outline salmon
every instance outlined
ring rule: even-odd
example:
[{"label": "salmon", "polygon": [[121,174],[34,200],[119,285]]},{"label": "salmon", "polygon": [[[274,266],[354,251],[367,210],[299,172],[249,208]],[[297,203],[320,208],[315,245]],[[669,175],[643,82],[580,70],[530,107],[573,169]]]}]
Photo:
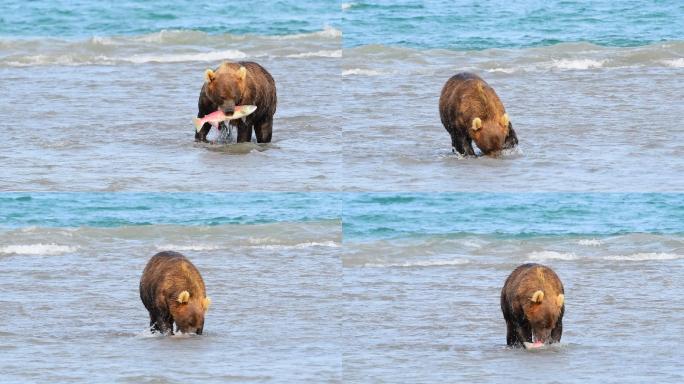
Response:
[{"label": "salmon", "polygon": [[242,105],[236,106],[232,115],[226,115],[222,110],[218,110],[207,115],[201,118],[193,118],[193,122],[196,128],[196,131],[199,132],[201,128],[205,123],[209,123],[214,126],[217,126],[220,122],[237,119],[245,117],[254,112],[258,107],[254,105]]}]

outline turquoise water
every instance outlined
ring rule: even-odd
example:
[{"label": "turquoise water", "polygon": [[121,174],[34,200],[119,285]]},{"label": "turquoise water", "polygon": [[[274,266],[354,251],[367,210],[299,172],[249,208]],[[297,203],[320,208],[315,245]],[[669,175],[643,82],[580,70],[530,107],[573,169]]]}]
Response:
[{"label": "turquoise water", "polygon": [[35,1],[29,2],[10,0],[0,4],[0,37],[68,37],[73,38],[97,36],[142,35],[165,30],[191,30],[217,34],[287,35],[319,31],[327,26],[344,30],[344,46],[351,47],[373,44],[407,46],[417,48],[442,48],[464,50],[476,50],[492,48],[545,46],[565,42],[587,42],[608,46],[636,46],[681,39],[684,34],[684,5],[678,1],[608,1],[531,0],[522,2],[500,1],[372,1],[352,1],[344,2],[321,0],[303,3],[294,1],[237,2],[219,3],[211,1],[119,1],[114,4],[107,1]]},{"label": "turquoise water", "polygon": [[63,227],[108,227],[148,225],[212,226],[228,224],[244,225],[283,222],[297,222],[339,220],[340,204],[338,198],[333,194],[313,193],[309,194],[297,193],[46,193],[40,194],[6,193],[0,195],[0,227],[13,228],[28,226]]},{"label": "turquoise water", "polygon": [[684,234],[684,196],[680,194],[632,193],[421,193],[374,194],[349,194],[343,207],[344,241],[387,240],[416,237],[428,238],[433,237],[447,238],[469,235],[496,235],[503,239],[522,239],[537,236],[555,236],[560,238],[580,235],[589,236],[605,236],[632,233],[669,234]]},{"label": "turquoise water", "polygon": [[270,35],[285,35],[318,31],[327,25],[334,26],[339,16],[339,4],[335,1],[317,1],[304,3],[291,1],[237,2],[193,1],[141,1],[129,0],[113,2],[103,0],[87,1],[22,1],[8,0],[0,4],[0,37],[15,36],[80,37],[145,34],[162,30],[192,30],[215,33]]},{"label": "turquoise water", "polygon": [[6,193],[0,195],[0,223],[6,229],[29,226],[66,227],[107,227],[149,225],[210,226],[229,224],[243,225],[288,222],[341,221],[343,225],[345,241],[374,240],[421,236],[439,236],[474,234],[510,237],[595,235],[600,236],[629,233],[684,234],[684,198],[683,194],[637,193],[345,193]]},{"label": "turquoise water", "polygon": [[479,50],[491,48],[514,48],[544,46],[565,42],[587,42],[608,46],[638,46],[662,41],[681,40],[684,35],[684,4],[679,1],[638,0],[616,1],[606,0],[590,1],[544,0],[514,1],[405,1],[384,0],[380,1],[351,1],[345,3],[342,21],[345,46],[350,47],[372,44],[406,46],[416,48],[441,48],[463,50]]}]

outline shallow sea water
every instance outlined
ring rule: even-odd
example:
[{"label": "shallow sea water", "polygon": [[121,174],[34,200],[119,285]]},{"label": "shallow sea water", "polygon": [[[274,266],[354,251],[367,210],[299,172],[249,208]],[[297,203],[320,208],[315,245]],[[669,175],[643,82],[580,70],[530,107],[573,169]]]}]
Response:
[{"label": "shallow sea water", "polygon": [[[344,312],[342,325],[344,382],[474,382],[478,383],[519,382],[607,383],[680,382],[683,378],[679,362],[683,359],[684,303],[681,280],[684,275],[684,241],[681,224],[682,197],[678,195],[639,194],[359,194],[348,200],[344,214],[343,290]],[[529,262],[543,263],[554,269],[564,283],[566,302],[562,342],[544,350],[531,351],[506,348],[506,328],[500,307],[500,293],[506,278],[516,266]],[[473,218],[500,215],[500,220],[478,221]],[[619,212],[612,220],[605,212]]]},{"label": "shallow sea water", "polygon": [[[344,125],[344,189],[354,191],[484,191],[522,192],[539,191],[618,192],[681,191],[684,186],[681,179],[684,130],[680,125],[671,123],[683,112],[679,102],[684,96],[678,80],[684,74],[680,57],[684,56],[684,44],[679,42],[634,48],[606,48],[584,43],[514,50],[502,49],[475,51],[418,50],[398,47],[373,46],[345,49],[343,60],[343,83],[346,111]],[[495,89],[505,106],[521,144],[514,150],[505,152],[501,158],[465,158],[452,153],[450,136],[441,124],[437,102],[444,83],[453,75],[463,71],[477,72]]]},{"label": "shallow sea water", "polygon": [[[684,5],[674,1],[579,1],[469,2],[397,0],[236,3],[220,6],[208,1],[6,1],[0,4],[0,186],[0,356],[1,382],[175,382],[514,383],[520,382],[605,383],[683,383],[684,271],[684,131],[681,127],[684,65]],[[224,60],[256,60],[276,78],[279,100],[271,144],[196,144],[192,124],[204,71]],[[447,78],[460,71],[475,71],[493,86],[503,101],[520,139],[520,147],[499,157],[462,158],[451,153],[449,137],[440,122],[436,101]],[[202,336],[155,337],[147,331],[148,315],[138,296],[138,280],[149,257],[168,249],[183,252],[202,271],[212,303]],[[537,262],[551,266],[565,283],[567,307],[561,344],[535,352],[507,348],[498,295],[505,279],[517,264]]]},{"label": "shallow sea water", "polygon": [[[171,225],[128,226],[109,228],[86,227],[66,228],[27,227],[0,231],[0,261],[3,311],[0,315],[3,381],[82,382],[287,382],[298,381],[339,382],[341,374],[339,335],[339,304],[341,288],[340,241],[339,224],[335,222],[281,223],[254,225],[185,226]],[[156,252],[169,249],[183,252],[202,273],[212,305],[206,316],[204,334],[200,336],[179,335],[171,337],[153,336],[147,330],[149,317],[139,298],[138,283],[147,260]]]},{"label": "shallow sea water", "polygon": [[[338,117],[342,108],[336,101],[340,80],[341,39],[339,30],[328,28],[317,32],[284,36],[256,36],[243,41],[245,37],[186,31],[164,31],[140,36],[48,41],[43,40],[8,40],[0,53],[0,75],[8,92],[0,109],[1,129],[6,139],[0,146],[1,171],[0,190],[25,191],[333,191],[339,188],[340,151],[342,140]],[[270,72],[276,81],[278,100],[272,143],[261,145],[255,142],[237,145],[195,144],[192,119],[197,113],[197,103],[205,69],[217,66],[223,60],[256,60]],[[218,134],[214,127],[208,139],[217,140]]]}]

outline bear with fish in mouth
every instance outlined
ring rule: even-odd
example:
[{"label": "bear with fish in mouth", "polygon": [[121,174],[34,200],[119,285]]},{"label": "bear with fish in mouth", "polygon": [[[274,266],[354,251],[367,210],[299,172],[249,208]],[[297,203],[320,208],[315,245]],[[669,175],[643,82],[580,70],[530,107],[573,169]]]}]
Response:
[{"label": "bear with fish in mouth", "polygon": [[507,345],[512,346],[528,346],[524,343],[534,343],[534,347],[559,342],[562,335],[562,320],[565,308],[564,303],[564,290],[562,282],[553,270],[548,267],[538,264],[531,263],[519,266],[507,278],[501,293],[501,307],[507,327]]},{"label": "bear with fish in mouth", "polygon": [[473,140],[483,154],[497,155],[502,149],[512,148],[518,144],[518,139],[503,105],[495,91],[480,77],[471,73],[463,72],[451,77],[443,87],[439,101],[440,120],[451,137],[453,150],[463,155],[475,155],[472,145]]},{"label": "bear with fish in mouth", "polygon": [[[272,136],[273,117],[276,110],[277,99],[275,81],[267,70],[255,62],[241,61],[239,62],[224,62],[215,70],[209,69],[205,70],[205,80],[200,93],[198,104],[198,119],[219,110],[230,116],[234,111],[236,106],[243,105],[254,105],[258,108],[251,114],[241,119],[231,120],[229,124],[237,127],[238,134],[237,143],[251,141],[253,129],[258,143],[270,143]],[[211,124],[205,123],[195,135],[195,141],[207,142],[206,138],[211,128]],[[218,126],[222,129],[228,129],[223,122]]]},{"label": "bear with fish in mouth", "polygon": [[152,330],[164,334],[174,334],[173,324],[176,323],[176,331],[201,335],[203,331],[205,313],[208,309],[211,301],[206,295],[204,282],[197,268],[184,256],[178,252],[166,251],[158,253],[151,258],[144,269],[139,288],[141,299],[150,316],[150,326]]}]

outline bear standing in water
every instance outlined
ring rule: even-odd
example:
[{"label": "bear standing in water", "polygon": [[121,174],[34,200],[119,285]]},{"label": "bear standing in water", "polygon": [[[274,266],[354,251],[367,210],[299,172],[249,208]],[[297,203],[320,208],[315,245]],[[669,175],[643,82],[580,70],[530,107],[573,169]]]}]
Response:
[{"label": "bear standing in water", "polygon": [[140,284],[140,297],[150,316],[150,325],[154,330],[166,334],[173,334],[173,325],[175,321],[177,331],[184,333],[195,333],[201,336],[203,329],[205,312],[207,311],[211,301],[206,296],[204,282],[197,268],[186,258],[181,253],[167,251],[158,253],[151,258],[144,269]]},{"label": "bear standing in water", "polygon": [[[206,69],[205,74],[205,82],[201,90],[198,103],[198,119],[219,110],[228,115],[233,114],[235,106],[242,105],[257,105],[256,111],[242,119],[231,120],[229,124],[237,127],[238,133],[237,142],[250,142],[253,128],[258,143],[267,143],[271,142],[273,119],[276,109],[277,100],[275,82],[269,72],[257,63],[253,62],[242,61],[236,63],[224,62],[216,70]],[[195,135],[195,140],[205,142],[212,125],[206,122],[201,129]],[[221,129],[226,129],[225,123],[220,123]]]},{"label": "bear standing in water", "polygon": [[475,74],[463,72],[451,77],[443,87],[439,102],[440,117],[443,125],[450,135],[452,140],[452,149],[463,155],[475,155],[472,145],[472,140],[484,154],[496,154],[503,149],[512,148],[519,142],[503,105],[495,91],[482,79]]},{"label": "bear standing in water", "polygon": [[507,345],[512,346],[522,346],[524,342],[549,344],[560,341],[562,333],[562,320],[564,313],[564,289],[561,281],[554,271],[547,267],[539,264],[525,264],[516,268],[508,277],[501,292],[501,307],[507,326]]}]

